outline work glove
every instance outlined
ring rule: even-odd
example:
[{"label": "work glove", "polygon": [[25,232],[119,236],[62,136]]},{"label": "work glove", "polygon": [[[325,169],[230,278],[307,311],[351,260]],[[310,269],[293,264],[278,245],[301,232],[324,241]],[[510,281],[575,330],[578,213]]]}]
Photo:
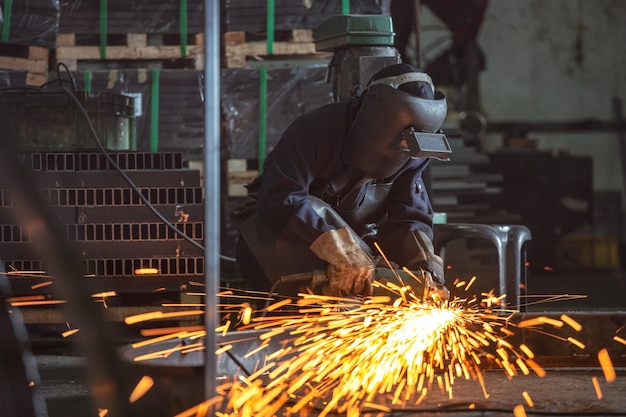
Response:
[{"label": "work glove", "polygon": [[406,234],[402,243],[402,255],[403,259],[407,260],[405,266],[409,269],[415,271],[423,271],[427,272],[431,275],[433,282],[442,286],[445,284],[443,259],[434,253],[434,248],[431,239],[422,231],[416,230]]},{"label": "work glove", "polygon": [[327,273],[331,295],[340,296],[357,295],[355,294],[371,295],[372,289],[371,283],[374,277],[374,262],[356,241],[347,227],[325,231],[311,244],[310,248],[313,253],[321,259],[328,262]]}]

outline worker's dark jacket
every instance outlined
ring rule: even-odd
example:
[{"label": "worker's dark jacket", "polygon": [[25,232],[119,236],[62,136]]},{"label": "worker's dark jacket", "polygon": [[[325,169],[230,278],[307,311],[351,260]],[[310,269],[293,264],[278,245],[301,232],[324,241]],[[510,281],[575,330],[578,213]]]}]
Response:
[{"label": "worker's dark jacket", "polygon": [[344,163],[342,150],[347,132],[355,114],[356,99],[346,102],[329,104],[300,117],[291,124],[275,147],[269,154],[264,165],[263,173],[248,187],[251,196],[256,197],[259,221],[267,225],[276,236],[288,242],[290,249],[300,249],[310,255],[309,245],[322,233],[334,228],[313,209],[309,196],[318,196],[335,209],[360,236],[375,234],[387,256],[399,264],[406,260],[392,258],[396,253],[400,253],[399,247],[403,237],[409,231],[422,230],[432,239],[432,225],[433,211],[421,176],[428,163],[428,159],[411,159],[393,176],[383,179],[365,179],[362,174]]}]

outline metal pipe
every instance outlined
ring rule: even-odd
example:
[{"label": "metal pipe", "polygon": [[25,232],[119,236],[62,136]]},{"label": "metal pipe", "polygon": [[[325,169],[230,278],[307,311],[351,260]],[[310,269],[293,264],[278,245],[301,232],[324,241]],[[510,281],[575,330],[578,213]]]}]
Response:
[{"label": "metal pipe", "polygon": [[[220,175],[220,80],[219,76],[220,66],[219,54],[220,24],[219,2],[212,0],[204,0],[205,29],[204,94],[205,143],[204,154],[205,242],[205,320],[206,333],[205,342],[205,399],[212,399],[216,394],[217,360],[215,353],[217,343],[215,330],[218,324],[217,295],[219,285],[220,269]],[[208,408],[206,416],[215,415],[214,410]]]},{"label": "metal pipe", "polygon": [[529,132],[563,133],[568,132],[586,131],[609,132],[621,132],[626,131],[626,122],[622,121],[604,121],[592,119],[587,120],[565,121],[540,121],[536,122],[518,121],[510,121],[488,122],[486,128],[489,133],[502,132],[502,133],[523,135]]},{"label": "metal pipe", "polygon": [[414,0],[414,4],[413,9],[414,14],[413,18],[414,20],[413,24],[414,28],[415,40],[416,64],[418,68],[423,69],[423,56],[422,52],[421,31],[421,0]]}]

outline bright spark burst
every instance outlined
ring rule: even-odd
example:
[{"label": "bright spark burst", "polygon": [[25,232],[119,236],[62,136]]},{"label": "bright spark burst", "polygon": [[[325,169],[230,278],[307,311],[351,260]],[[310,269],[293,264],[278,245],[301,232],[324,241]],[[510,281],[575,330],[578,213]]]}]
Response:
[{"label": "bright spark burst", "polygon": [[[478,380],[488,397],[480,367],[482,361],[493,361],[511,377],[534,370],[541,375],[543,370],[528,355],[520,352],[504,338],[512,333],[508,319],[476,305],[476,300],[471,301],[458,299],[442,304],[421,301],[408,286],[401,288],[384,288],[396,293],[397,298],[384,296],[362,301],[305,294],[297,302],[299,314],[283,318],[279,316],[253,318],[250,327],[257,330],[268,329],[269,337],[280,337],[285,348],[268,356],[267,363],[252,375],[234,382],[228,387],[229,397],[223,416],[274,416],[276,409],[268,404],[287,406],[288,412],[297,413],[308,407],[317,407],[320,417],[332,412],[345,413],[358,413],[383,397],[394,407],[421,403],[430,389],[437,386],[452,397],[455,378]],[[482,305],[499,305],[498,297],[485,293]]]},{"label": "bright spark burst", "polygon": [[[274,310],[278,305],[291,307],[294,314],[245,318],[251,324],[239,328],[261,331],[260,344],[249,356],[268,348],[270,339],[279,340],[282,348],[267,353],[265,361],[252,373],[218,387],[219,399],[210,399],[212,403],[219,404],[218,417],[248,416],[273,417],[281,411],[295,415],[312,410],[322,417],[334,412],[357,416],[364,412],[386,411],[421,404],[431,389],[439,389],[452,398],[455,379],[477,380],[486,399],[489,395],[483,376],[483,367],[499,367],[510,378],[535,372],[540,378],[547,373],[535,362],[532,350],[525,345],[515,346],[505,339],[516,334],[517,325],[510,319],[515,312],[502,310],[501,296],[483,292],[481,300],[456,298],[446,303],[424,301],[407,285],[401,287],[394,284],[375,282],[375,287],[390,295],[376,296],[363,300],[301,293],[298,300],[283,300],[266,308],[266,312]],[[524,323],[522,327],[533,328],[548,326],[560,329],[565,323],[574,328],[578,324],[568,317],[561,321],[545,317],[538,321]],[[178,417],[195,415],[201,404],[182,413]],[[229,349],[231,345],[217,349],[221,353]]]}]

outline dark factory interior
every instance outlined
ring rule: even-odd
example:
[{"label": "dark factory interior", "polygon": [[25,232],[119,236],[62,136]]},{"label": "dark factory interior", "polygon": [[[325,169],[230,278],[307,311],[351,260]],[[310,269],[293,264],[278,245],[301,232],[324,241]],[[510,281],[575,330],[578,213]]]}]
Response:
[{"label": "dark factory interior", "polygon": [[0,417],[367,416],[626,416],[626,69],[626,2],[615,0],[569,0],[501,2],[485,0],[3,0],[0,9]]}]

